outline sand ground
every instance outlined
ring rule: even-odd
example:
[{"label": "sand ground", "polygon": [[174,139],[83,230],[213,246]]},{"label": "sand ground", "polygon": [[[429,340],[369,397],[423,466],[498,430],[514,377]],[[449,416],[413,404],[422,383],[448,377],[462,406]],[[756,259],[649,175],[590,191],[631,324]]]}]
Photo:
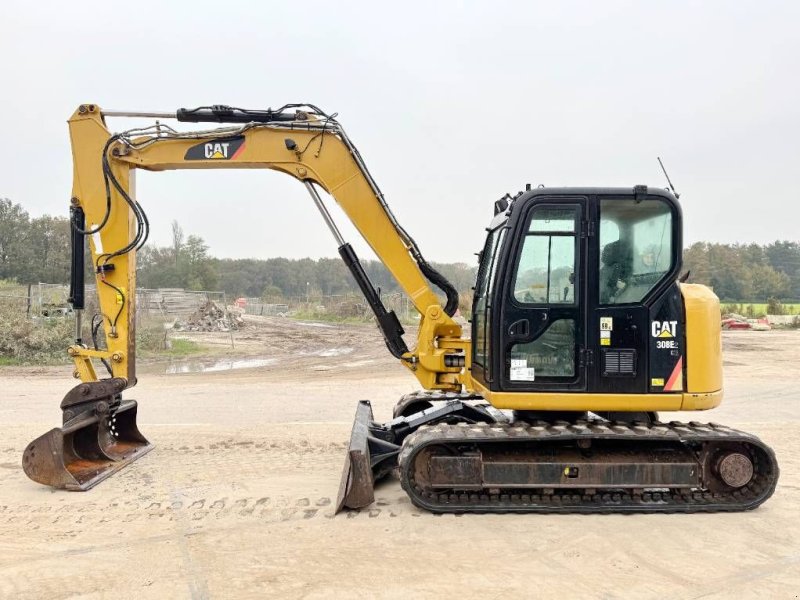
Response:
[{"label": "sand ground", "polygon": [[[333,506],[356,399],[372,399],[377,419],[387,419],[398,396],[417,389],[415,380],[385,352],[373,327],[322,327],[273,318],[236,334],[238,357],[260,360],[258,368],[232,369],[230,359],[145,365],[130,396],[140,400],[139,426],[158,448],[86,494],[54,491],[27,480],[19,465],[26,443],[59,423],[59,399],[73,384],[69,368],[0,368],[0,598],[439,598],[443,597],[724,598],[797,598],[800,593],[800,453],[797,384],[800,332],[725,332],[726,396],[723,406],[709,413],[668,415],[670,419],[712,420],[754,432],[775,448],[783,472],[775,495],[758,510],[740,514],[563,516],[513,515],[434,516],[414,509],[394,478],[378,487],[374,507],[333,517]],[[194,371],[202,367],[218,370],[169,374],[165,371]],[[216,334],[198,334],[213,343]]]}]

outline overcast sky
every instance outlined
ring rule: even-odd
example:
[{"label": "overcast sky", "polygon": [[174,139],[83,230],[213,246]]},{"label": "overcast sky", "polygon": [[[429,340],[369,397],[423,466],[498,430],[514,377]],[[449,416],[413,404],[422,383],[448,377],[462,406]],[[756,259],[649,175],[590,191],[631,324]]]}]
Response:
[{"label": "overcast sky", "polygon": [[[734,242],[798,239],[800,215],[797,171],[800,160],[800,2],[409,2],[273,2],[138,2],[83,4],[68,2],[3,2],[0,20],[0,79],[1,91],[0,195],[21,203],[33,214],[67,214],[72,171],[66,119],[81,101],[107,108],[165,110],[211,104],[264,108],[302,100],[335,113],[357,145],[399,219],[432,261],[472,261],[483,240],[494,200],[529,183],[549,185],[666,185],[655,156],[662,156],[684,203],[687,244],[699,240]],[[168,244],[171,220],[178,219],[186,232],[203,236],[215,255],[229,257],[336,256],[336,246],[301,184],[272,171],[139,172],[136,191],[153,224],[152,243]],[[350,241],[358,237],[340,212],[334,212]],[[131,121],[109,120],[111,130],[128,129]]]}]

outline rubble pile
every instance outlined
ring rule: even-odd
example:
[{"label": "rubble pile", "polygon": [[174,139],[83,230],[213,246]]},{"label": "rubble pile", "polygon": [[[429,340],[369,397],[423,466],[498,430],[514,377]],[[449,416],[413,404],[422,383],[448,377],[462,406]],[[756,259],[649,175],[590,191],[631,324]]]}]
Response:
[{"label": "rubble pile", "polygon": [[727,313],[722,316],[721,326],[723,330],[742,330],[765,331],[772,329],[767,318],[748,318],[736,313]]},{"label": "rubble pile", "polygon": [[209,300],[204,303],[193,313],[184,320],[177,320],[173,329],[179,331],[210,332],[224,332],[241,329],[244,325],[244,321],[240,314],[226,310],[211,300]]}]

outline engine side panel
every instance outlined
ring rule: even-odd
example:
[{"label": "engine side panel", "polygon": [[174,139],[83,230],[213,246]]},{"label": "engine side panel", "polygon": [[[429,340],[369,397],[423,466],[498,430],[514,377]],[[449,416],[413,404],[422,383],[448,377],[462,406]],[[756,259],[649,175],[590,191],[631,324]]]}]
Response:
[{"label": "engine side panel", "polygon": [[695,394],[704,394],[722,392],[722,361],[720,315],[720,307],[719,300],[712,290],[703,285],[682,283],[680,288],[685,308],[686,332],[686,391]]}]

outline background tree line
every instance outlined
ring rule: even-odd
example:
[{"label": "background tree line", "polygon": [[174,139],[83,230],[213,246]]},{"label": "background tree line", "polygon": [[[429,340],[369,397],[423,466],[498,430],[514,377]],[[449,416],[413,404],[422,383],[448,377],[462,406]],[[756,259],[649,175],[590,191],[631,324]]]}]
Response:
[{"label": "background tree line", "polygon": [[690,271],[689,281],[709,285],[723,302],[730,301],[765,302],[771,298],[789,301],[800,299],[800,243],[793,241],[776,241],[767,245],[749,244],[714,244],[699,242],[692,245],[684,251],[684,269]]},{"label": "background tree line", "polygon": [[[137,284],[144,288],[168,287],[195,290],[224,290],[229,297],[261,297],[278,301],[286,297],[352,294],[361,293],[342,261],[338,258],[306,259],[273,258],[269,259],[225,259],[211,256],[207,245],[200,236],[185,234],[179,223],[173,221],[170,245],[161,247],[149,244],[139,251],[137,258]],[[68,283],[70,271],[70,222],[66,216],[31,218],[22,206],[0,197],[0,279],[13,280],[20,284],[37,283]],[[434,264],[461,290],[467,290],[474,284],[475,268],[464,264]],[[388,293],[400,290],[394,280],[379,261],[364,261],[364,268],[375,285]],[[92,263],[87,251],[86,282],[93,281]]]},{"label": "background tree line", "polygon": [[47,215],[32,219],[21,205],[12,203],[9,199],[0,198],[0,279],[13,279],[20,283],[30,283],[47,282],[59,283],[68,282],[70,270],[70,226],[69,219],[65,217],[55,217]]},{"label": "background tree line", "polygon": [[[179,224],[173,221],[171,245],[162,247],[148,244],[138,253],[138,284],[144,288],[177,287],[195,290],[223,290],[231,297],[261,297],[277,301],[286,297],[350,294],[359,294],[357,285],[340,259],[228,259],[212,257],[203,239],[195,235],[185,235]],[[684,269],[692,271],[689,281],[711,286],[723,302],[766,302],[770,297],[792,302],[800,299],[800,241],[777,241],[766,245],[695,243],[684,251]],[[0,279],[12,279],[20,283],[68,283],[70,270],[69,221],[66,217],[46,216],[31,218],[21,205],[0,197]],[[474,285],[476,265],[433,263],[461,292],[467,292]],[[387,293],[398,291],[398,286],[383,265],[376,261],[364,261],[365,270],[375,285]],[[91,262],[87,259],[87,277],[91,277]]]}]

